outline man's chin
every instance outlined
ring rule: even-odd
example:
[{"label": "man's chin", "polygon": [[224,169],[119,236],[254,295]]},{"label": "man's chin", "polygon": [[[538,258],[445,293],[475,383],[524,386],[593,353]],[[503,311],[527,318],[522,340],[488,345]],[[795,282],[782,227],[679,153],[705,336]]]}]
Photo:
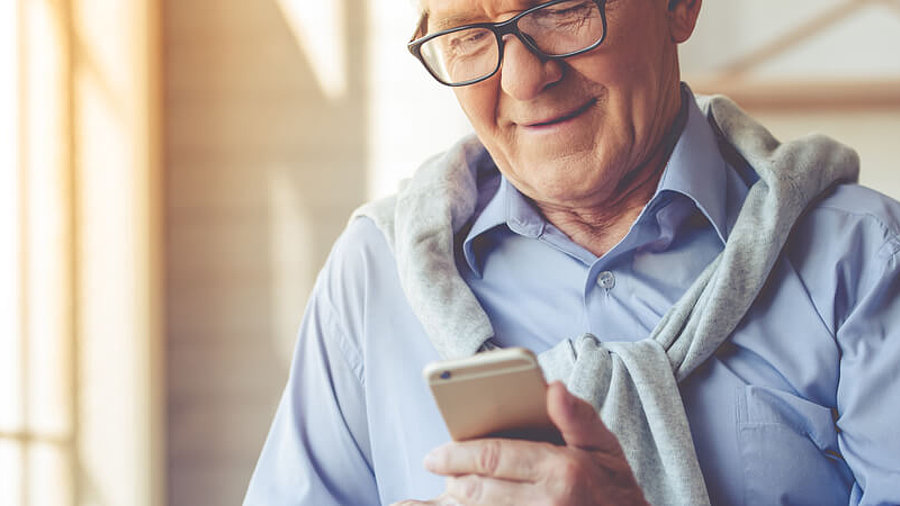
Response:
[{"label": "man's chin", "polygon": [[549,204],[555,207],[568,207],[581,202],[588,196],[596,194],[597,189],[591,186],[593,179],[591,175],[580,171],[574,172],[564,164],[553,163],[540,167],[532,166],[530,176],[519,181],[511,180],[512,184],[520,190],[523,194],[540,204]]},{"label": "man's chin", "polygon": [[564,165],[570,167],[592,162],[595,158],[589,147],[569,142],[544,141],[546,142],[524,142],[520,146],[518,159],[521,165],[535,168],[539,170],[549,166]]}]

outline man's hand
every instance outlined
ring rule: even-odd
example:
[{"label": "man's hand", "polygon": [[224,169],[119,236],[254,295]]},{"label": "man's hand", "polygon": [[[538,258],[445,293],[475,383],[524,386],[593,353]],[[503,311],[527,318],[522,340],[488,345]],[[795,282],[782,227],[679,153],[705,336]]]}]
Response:
[{"label": "man's hand", "polygon": [[527,504],[558,505],[624,505],[647,504],[616,438],[605,426],[591,405],[569,393],[562,383],[554,382],[549,386],[547,396],[548,414],[563,436],[566,446],[511,439],[483,439],[443,445],[426,455],[425,466],[430,472],[447,476],[446,492],[432,501],[402,501],[400,505],[429,505],[434,506]]}]

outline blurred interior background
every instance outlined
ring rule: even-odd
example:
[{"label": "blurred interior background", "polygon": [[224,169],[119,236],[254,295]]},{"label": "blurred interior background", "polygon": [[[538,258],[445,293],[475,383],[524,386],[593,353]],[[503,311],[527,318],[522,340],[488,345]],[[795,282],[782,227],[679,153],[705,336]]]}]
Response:
[{"label": "blurred interior background", "polygon": [[[239,504],[286,378],[295,331],[315,275],[352,209],[363,201],[387,194],[427,156],[441,150],[469,129],[450,92],[433,82],[404,48],[417,20],[412,0],[5,0],[0,3],[0,441],[0,505],[220,505]],[[785,140],[816,131],[834,136],[861,151],[863,182],[897,198],[900,194],[900,0],[707,0],[694,38],[682,48],[684,75],[695,91],[728,93]]]}]

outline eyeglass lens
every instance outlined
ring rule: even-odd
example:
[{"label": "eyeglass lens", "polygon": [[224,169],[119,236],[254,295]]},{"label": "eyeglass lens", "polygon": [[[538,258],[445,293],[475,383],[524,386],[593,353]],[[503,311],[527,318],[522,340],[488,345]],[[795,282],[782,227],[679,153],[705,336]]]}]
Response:
[{"label": "eyeglass lens", "polygon": [[[571,0],[548,4],[521,17],[516,23],[519,31],[532,47],[548,57],[562,56],[577,52],[593,45],[603,38],[604,26],[597,2],[593,0]],[[484,27],[466,27],[429,39],[421,47],[421,54],[430,71],[446,84],[453,84],[476,80],[492,74],[499,66],[501,55],[497,38],[491,29]]]}]

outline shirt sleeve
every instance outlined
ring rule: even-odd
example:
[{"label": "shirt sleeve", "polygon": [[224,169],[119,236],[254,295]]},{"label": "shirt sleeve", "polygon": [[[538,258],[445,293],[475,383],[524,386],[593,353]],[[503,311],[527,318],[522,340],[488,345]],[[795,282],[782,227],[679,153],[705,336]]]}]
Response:
[{"label": "shirt sleeve", "polygon": [[897,427],[900,416],[900,266],[897,261],[900,244],[896,237],[890,237],[876,253],[849,266],[839,266],[844,272],[845,294],[838,293],[835,303],[852,307],[836,334],[841,351],[840,376],[837,393],[837,423],[841,453],[854,475],[856,481],[851,492],[851,504],[900,504],[900,432]]},{"label": "shirt sleeve", "polygon": [[327,267],[320,276],[302,322],[288,380],[266,441],[251,480],[244,501],[245,506],[268,505],[355,505],[378,504],[378,491],[371,464],[361,357],[358,350],[348,339],[341,324],[323,291],[327,283]]}]

